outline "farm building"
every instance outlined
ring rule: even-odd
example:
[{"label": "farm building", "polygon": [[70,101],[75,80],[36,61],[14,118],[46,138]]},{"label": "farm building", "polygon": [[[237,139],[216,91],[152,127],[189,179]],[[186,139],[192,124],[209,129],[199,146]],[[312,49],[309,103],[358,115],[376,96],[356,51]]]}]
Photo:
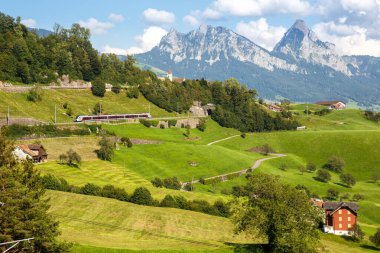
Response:
[{"label": "farm building", "polygon": [[13,153],[18,160],[25,160],[30,159],[34,162],[36,163],[47,162],[48,155],[46,151],[42,145],[38,144],[33,144],[29,145],[17,145],[14,150]]},{"label": "farm building", "polygon": [[316,104],[328,107],[330,109],[337,110],[341,110],[346,108],[346,104],[344,102],[340,101],[320,101],[316,103]]},{"label": "farm building", "polygon": [[268,105],[268,108],[273,111],[276,112],[281,112],[282,110],[283,109],[279,106],[275,104],[272,104]]},{"label": "farm building", "polygon": [[325,218],[324,233],[330,233],[338,235],[350,235],[350,229],[356,224],[357,220],[357,212],[359,208],[357,204],[353,202],[324,202],[322,207],[325,213]]}]

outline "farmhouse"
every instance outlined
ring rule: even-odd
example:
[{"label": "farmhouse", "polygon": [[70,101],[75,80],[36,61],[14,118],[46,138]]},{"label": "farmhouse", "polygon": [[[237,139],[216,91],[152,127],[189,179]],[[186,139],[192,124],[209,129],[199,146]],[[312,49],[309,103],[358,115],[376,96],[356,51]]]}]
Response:
[{"label": "farmhouse", "polygon": [[276,112],[281,112],[282,110],[283,109],[279,106],[275,104],[272,104],[268,105],[268,108],[273,111]]},{"label": "farmhouse", "polygon": [[30,159],[34,162],[36,163],[47,162],[48,155],[46,151],[42,145],[38,144],[33,144],[29,145],[17,145],[14,150],[13,153],[18,160],[25,160]]},{"label": "farmhouse", "polygon": [[346,108],[346,104],[344,102],[340,101],[320,101],[316,103],[316,104],[328,107],[329,109],[340,110],[344,109]]},{"label": "farmhouse", "polygon": [[332,233],[338,235],[350,235],[350,229],[356,224],[357,220],[357,212],[359,208],[357,204],[353,202],[323,202],[323,209],[325,213],[325,218],[324,233]]}]

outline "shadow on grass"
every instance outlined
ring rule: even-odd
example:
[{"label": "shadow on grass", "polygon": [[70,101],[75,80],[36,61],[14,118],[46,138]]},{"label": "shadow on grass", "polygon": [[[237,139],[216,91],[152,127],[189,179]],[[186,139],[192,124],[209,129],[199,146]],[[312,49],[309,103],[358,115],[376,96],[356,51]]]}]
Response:
[{"label": "shadow on grass", "polygon": [[226,242],[225,244],[231,247],[233,247],[233,251],[236,253],[247,253],[249,252],[262,253],[270,251],[267,244],[241,244]]},{"label": "shadow on grass", "polygon": [[377,248],[377,247],[365,244],[366,245],[360,245],[360,247],[366,249],[374,251],[380,251],[380,248]]},{"label": "shadow on grass", "polygon": [[346,188],[350,189],[351,187],[346,185],[339,182],[334,182],[334,184],[341,186],[345,188]]}]

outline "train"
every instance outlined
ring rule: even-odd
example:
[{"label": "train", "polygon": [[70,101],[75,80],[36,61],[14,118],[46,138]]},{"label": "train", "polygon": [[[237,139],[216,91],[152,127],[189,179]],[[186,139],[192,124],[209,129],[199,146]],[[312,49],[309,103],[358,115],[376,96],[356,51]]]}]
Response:
[{"label": "train", "polygon": [[99,115],[85,115],[77,116],[75,120],[75,122],[98,121],[111,121],[116,120],[135,119],[147,119],[151,118],[151,117],[150,113],[140,113],[138,114],[119,114]]}]

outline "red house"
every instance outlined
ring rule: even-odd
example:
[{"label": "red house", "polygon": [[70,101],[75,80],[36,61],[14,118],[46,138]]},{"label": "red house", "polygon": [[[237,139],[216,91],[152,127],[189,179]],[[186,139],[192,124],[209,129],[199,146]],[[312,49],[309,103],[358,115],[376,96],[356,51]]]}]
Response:
[{"label": "red house", "polygon": [[324,233],[332,233],[338,235],[350,235],[350,229],[356,224],[357,220],[357,212],[359,208],[357,204],[353,202],[323,202],[323,209],[325,213],[325,218]]}]

